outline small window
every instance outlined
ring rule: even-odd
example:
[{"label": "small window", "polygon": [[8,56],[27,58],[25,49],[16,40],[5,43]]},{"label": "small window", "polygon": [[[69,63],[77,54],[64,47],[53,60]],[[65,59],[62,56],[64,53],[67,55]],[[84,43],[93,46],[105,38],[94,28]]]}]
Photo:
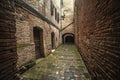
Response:
[{"label": "small window", "polygon": [[52,0],[50,6],[51,10],[51,14],[53,17],[54,13],[54,6]]},{"label": "small window", "polygon": [[59,24],[59,13],[57,13],[57,21]]},{"label": "small window", "polygon": [[57,9],[55,7],[55,20],[57,20]]}]

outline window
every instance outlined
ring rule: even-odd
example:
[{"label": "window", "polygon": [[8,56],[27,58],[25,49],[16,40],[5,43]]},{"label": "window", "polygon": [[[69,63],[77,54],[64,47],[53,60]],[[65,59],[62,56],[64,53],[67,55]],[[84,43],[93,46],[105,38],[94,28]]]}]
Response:
[{"label": "window", "polygon": [[52,0],[50,6],[51,10],[51,14],[53,17],[54,13],[54,6]]},{"label": "window", "polygon": [[57,21],[59,24],[59,13],[57,13]]},{"label": "window", "polygon": [[57,9],[55,7],[55,20],[57,20]]}]

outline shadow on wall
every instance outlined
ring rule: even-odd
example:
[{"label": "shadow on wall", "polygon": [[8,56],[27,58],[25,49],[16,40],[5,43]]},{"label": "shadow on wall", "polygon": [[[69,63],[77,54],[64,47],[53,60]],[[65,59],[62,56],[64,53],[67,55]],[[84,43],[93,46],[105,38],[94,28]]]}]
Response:
[{"label": "shadow on wall", "polygon": [[62,40],[63,44],[74,44],[74,34],[70,33],[66,33],[62,35]]},{"label": "shadow on wall", "polygon": [[0,80],[19,80],[19,77],[17,75],[17,52],[16,41],[15,32],[16,34],[15,21],[15,15],[13,14],[15,10],[14,7],[14,0],[0,0]]}]

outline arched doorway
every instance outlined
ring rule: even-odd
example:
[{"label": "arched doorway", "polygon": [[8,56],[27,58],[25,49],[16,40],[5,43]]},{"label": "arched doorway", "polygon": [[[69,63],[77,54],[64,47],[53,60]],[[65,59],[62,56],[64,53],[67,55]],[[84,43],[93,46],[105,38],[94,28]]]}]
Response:
[{"label": "arched doorway", "polygon": [[64,44],[68,43],[72,43],[73,45],[74,41],[74,34],[70,33],[67,33],[62,36],[62,41]]},{"label": "arched doorway", "polygon": [[43,40],[43,30],[42,29],[38,27],[34,27],[33,30],[34,40],[35,46],[35,50],[36,58],[39,58],[44,57],[44,53]]},{"label": "arched doorway", "polygon": [[65,39],[65,43],[74,43],[74,39],[73,36],[66,36]]},{"label": "arched doorway", "polygon": [[51,41],[52,49],[56,48],[55,47],[55,35],[53,31],[51,34]]}]

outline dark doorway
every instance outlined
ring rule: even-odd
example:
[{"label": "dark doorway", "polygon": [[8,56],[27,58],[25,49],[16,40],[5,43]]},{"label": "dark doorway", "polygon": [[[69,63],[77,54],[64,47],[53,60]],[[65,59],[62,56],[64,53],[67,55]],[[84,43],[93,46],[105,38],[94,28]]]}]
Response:
[{"label": "dark doorway", "polygon": [[74,34],[70,33],[67,33],[62,35],[62,40],[63,44],[70,43],[72,43],[73,45],[74,41]]},{"label": "dark doorway", "polygon": [[65,39],[65,43],[74,43],[74,38],[71,36],[66,36]]},{"label": "dark doorway", "polygon": [[36,58],[39,58],[44,57],[43,48],[43,30],[37,27],[34,27],[33,30],[34,40],[35,46],[35,50]]},{"label": "dark doorway", "polygon": [[56,48],[55,47],[55,35],[53,31],[51,34],[51,41],[52,49]]}]

